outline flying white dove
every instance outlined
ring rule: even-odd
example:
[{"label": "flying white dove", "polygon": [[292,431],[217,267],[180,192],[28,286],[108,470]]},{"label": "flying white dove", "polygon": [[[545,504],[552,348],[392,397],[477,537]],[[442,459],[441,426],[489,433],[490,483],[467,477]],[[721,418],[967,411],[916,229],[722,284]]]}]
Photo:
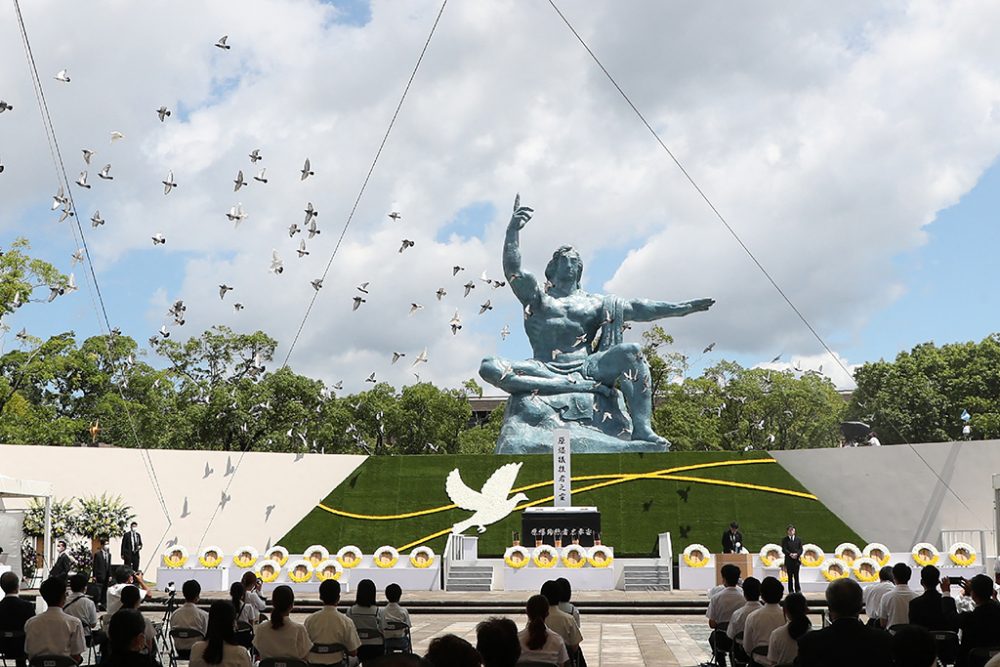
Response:
[{"label": "flying white dove", "polygon": [[238,192],[246,183],[243,172],[242,170],[239,170],[236,179],[234,179],[234,192]]},{"label": "flying white dove", "polygon": [[411,368],[422,362],[425,363],[428,361],[428,351],[426,346],[421,353],[417,356],[411,366]]},{"label": "flying white dove", "polygon": [[310,176],[314,176],[314,171],[312,171],[310,159],[306,157],[303,167],[300,171],[301,176],[300,180],[304,181]]},{"label": "flying white dove", "polygon": [[269,271],[277,275],[283,272],[283,261],[279,256],[277,250],[272,249],[272,258],[270,266]]},{"label": "flying white dove", "polygon": [[71,80],[66,69],[62,69],[56,74],[54,78],[58,81],[66,83],[70,82]]},{"label": "flying white dove", "polygon": [[476,526],[479,533],[485,532],[486,526],[498,522],[510,514],[520,502],[529,499],[524,493],[519,493],[508,499],[522,464],[518,462],[504,465],[497,469],[485,483],[479,492],[473,490],[464,483],[457,468],[450,472],[446,481],[446,492],[453,503],[461,508],[475,513],[468,519],[454,524],[452,528],[452,534],[460,534],[471,527]]},{"label": "flying white dove", "polygon": [[110,141],[112,144],[125,138],[125,136],[122,132],[118,131],[112,131],[110,134]]},{"label": "flying white dove", "polygon": [[216,47],[225,50],[230,50],[231,46],[227,44],[228,35],[222,35],[215,44]]},{"label": "flying white dove", "polygon": [[161,182],[164,186],[164,194],[166,195],[170,193],[173,188],[177,187],[172,170],[168,170],[168,175],[166,179]]},{"label": "flying white dove", "polygon": [[87,171],[82,171],[75,183],[80,187],[86,189],[90,189],[91,185],[87,182],[88,176]]},{"label": "flying white dove", "polygon": [[266,177],[266,168],[262,168],[257,175],[252,178],[257,181],[265,184],[268,183],[268,179]]},{"label": "flying white dove", "polygon": [[110,163],[104,166],[98,174],[99,178],[106,180],[114,180],[114,177],[110,173],[112,166]]},{"label": "flying white dove", "polygon": [[170,117],[171,113],[170,109],[165,106],[161,106],[155,111],[161,123],[164,122],[166,117]]},{"label": "flying white dove", "polygon": [[249,155],[250,160],[252,164],[256,164],[259,160],[263,159],[261,154],[260,149],[254,149]]}]

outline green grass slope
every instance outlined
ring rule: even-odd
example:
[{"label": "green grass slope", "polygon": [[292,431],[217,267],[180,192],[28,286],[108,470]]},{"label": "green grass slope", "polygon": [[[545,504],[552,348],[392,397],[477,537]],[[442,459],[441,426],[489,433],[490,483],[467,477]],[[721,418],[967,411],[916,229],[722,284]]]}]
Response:
[{"label": "green grass slope", "polygon": [[[656,549],[657,533],[671,531],[675,553],[695,541],[715,550],[730,520],[738,519],[751,551],[783,537],[787,523],[795,523],[803,539],[829,550],[844,541],[860,542],[860,538],[819,501],[764,491],[661,479],[638,479],[572,495],[574,506],[595,506],[602,512],[602,542],[614,547],[618,556],[650,556]],[[327,507],[362,515],[397,515],[451,504],[445,491],[445,476],[457,467],[467,485],[477,490],[499,465],[513,461],[524,461],[514,488],[553,479],[550,456],[441,455],[427,456],[371,457],[322,501]],[[333,549],[353,543],[367,553],[384,544],[400,547],[437,532],[469,516],[465,510],[454,509],[421,516],[389,520],[364,520],[338,516],[316,507],[282,538],[281,544],[296,553],[317,542]],[[573,478],[588,475],[642,473],[713,462],[770,459],[765,453],[682,452],[657,454],[597,454],[573,457]],[[702,469],[675,474],[801,491],[807,491],[776,462]],[[479,536],[480,556],[499,556],[510,543],[512,530],[520,530],[520,512],[514,513]],[[551,485],[525,492],[532,501],[552,494]],[[439,554],[444,547],[446,535],[425,542]],[[574,490],[601,481],[574,481]]]}]

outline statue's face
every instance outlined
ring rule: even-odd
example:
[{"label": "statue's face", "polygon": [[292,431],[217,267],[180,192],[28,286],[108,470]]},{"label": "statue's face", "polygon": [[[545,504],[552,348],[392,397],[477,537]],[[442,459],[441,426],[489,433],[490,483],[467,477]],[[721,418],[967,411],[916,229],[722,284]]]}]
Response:
[{"label": "statue's face", "polygon": [[545,272],[546,279],[555,284],[575,283],[578,287],[582,274],[583,266],[581,257],[576,250],[570,247],[562,247],[556,251],[547,266]]}]

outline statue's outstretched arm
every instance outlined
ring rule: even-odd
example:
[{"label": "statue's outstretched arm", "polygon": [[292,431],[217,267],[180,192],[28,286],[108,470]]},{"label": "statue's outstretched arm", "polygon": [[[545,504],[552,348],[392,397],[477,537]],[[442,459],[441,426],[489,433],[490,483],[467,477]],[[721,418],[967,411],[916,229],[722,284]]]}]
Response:
[{"label": "statue's outstretched arm", "polygon": [[695,312],[706,311],[716,302],[712,299],[705,298],[676,303],[643,299],[636,299],[625,302],[623,315],[626,320],[643,322],[654,321],[662,318],[683,316]]},{"label": "statue's outstretched arm", "polygon": [[533,275],[522,268],[519,235],[520,230],[525,226],[530,219],[533,212],[532,208],[516,206],[508,227],[503,252],[503,269],[508,283],[521,303],[526,306],[536,302],[541,294],[537,280]]}]

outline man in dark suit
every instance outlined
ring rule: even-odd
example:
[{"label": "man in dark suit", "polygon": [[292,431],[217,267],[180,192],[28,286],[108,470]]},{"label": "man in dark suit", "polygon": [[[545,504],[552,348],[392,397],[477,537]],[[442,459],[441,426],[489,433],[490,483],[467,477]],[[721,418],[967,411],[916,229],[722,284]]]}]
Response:
[{"label": "man in dark suit", "polygon": [[863,604],[861,586],[851,579],[837,579],[827,587],[826,597],[832,622],[830,626],[809,632],[799,638],[799,652],[794,665],[802,667],[884,667],[892,664],[890,635],[882,629],[866,627],[859,619]]},{"label": "man in dark suit", "polygon": [[106,595],[111,576],[111,560],[110,553],[107,547],[108,540],[103,536],[100,540],[100,549],[94,553],[92,563],[92,575],[95,587],[94,596],[99,606],[106,606]]},{"label": "man in dark suit", "polygon": [[72,562],[67,551],[67,543],[63,540],[58,540],[56,546],[58,554],[56,561],[49,572],[49,576],[53,578],[59,578],[68,579],[72,566]]},{"label": "man in dark suit", "polygon": [[787,535],[782,539],[781,546],[784,556],[784,563],[788,579],[788,592],[800,592],[801,588],[799,580],[799,570],[801,562],[801,555],[803,545],[801,539],[797,537],[795,526],[790,524],[787,528]]},{"label": "man in dark suit", "polygon": [[139,570],[140,562],[140,553],[142,546],[142,541],[141,536],[137,530],[137,523],[133,521],[130,526],[130,530],[123,535],[121,549],[121,556],[124,562],[125,566],[133,570]]},{"label": "man in dark suit", "polygon": [[0,651],[7,657],[14,657],[17,667],[24,667],[26,663],[24,651],[24,636],[15,639],[2,637],[5,633],[12,632],[23,633],[25,622],[34,615],[34,605],[18,598],[19,586],[18,576],[11,571],[0,575],[0,588],[5,596],[0,602]]},{"label": "man in dark suit", "polygon": [[[937,588],[941,582],[939,569],[932,565],[922,567],[920,580],[925,592],[909,602],[909,620],[910,624],[918,625],[932,631],[956,631],[958,627],[958,616],[955,600],[951,597],[942,595]],[[946,582],[941,588],[945,591],[949,590]]]},{"label": "man in dark suit", "polygon": [[964,593],[971,595],[975,607],[972,611],[964,612],[959,615],[959,627],[961,631],[961,641],[958,665],[968,664],[968,653],[975,648],[985,648],[1000,645],[1000,605],[995,598],[993,584],[987,575],[979,574],[963,584]]},{"label": "man in dark suit", "polygon": [[743,537],[739,529],[739,524],[734,520],[730,525],[729,530],[723,533],[722,542],[723,554],[736,553],[740,552],[743,546]]}]

